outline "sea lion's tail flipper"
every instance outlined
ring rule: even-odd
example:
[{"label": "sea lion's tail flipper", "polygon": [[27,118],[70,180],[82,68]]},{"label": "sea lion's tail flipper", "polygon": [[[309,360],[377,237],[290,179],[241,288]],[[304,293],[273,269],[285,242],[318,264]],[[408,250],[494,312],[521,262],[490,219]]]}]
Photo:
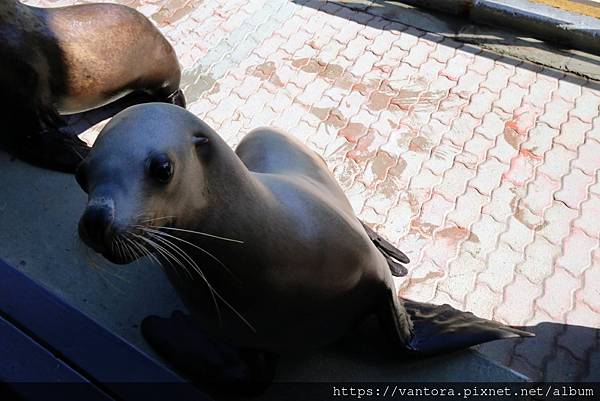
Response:
[{"label": "sea lion's tail flipper", "polygon": [[493,321],[477,317],[471,313],[457,310],[448,305],[435,305],[402,299],[403,304],[413,323],[412,337],[406,346],[409,350],[421,354],[434,354],[448,352],[495,340],[502,339],[534,336],[534,334],[527,332]]},{"label": "sea lion's tail flipper", "polygon": [[408,272],[406,268],[402,263],[409,263],[410,261],[408,257],[401,251],[369,227],[363,222],[361,222],[366,232],[371,240],[384,256],[385,256],[392,275],[399,277],[406,276]]}]

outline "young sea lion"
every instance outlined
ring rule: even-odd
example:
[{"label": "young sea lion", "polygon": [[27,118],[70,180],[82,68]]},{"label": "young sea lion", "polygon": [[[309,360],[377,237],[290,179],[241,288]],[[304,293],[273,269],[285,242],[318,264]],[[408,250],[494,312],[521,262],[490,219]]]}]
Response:
[{"label": "young sea lion", "polygon": [[85,143],[58,131],[64,123],[59,114],[78,113],[102,106],[134,91],[145,91],[157,101],[163,101],[185,106],[185,100],[179,86],[181,71],[173,48],[148,19],[134,9],[116,4],[91,4],[54,8],[38,8],[25,5],[16,0],[1,0],[0,6],[0,113],[4,126],[0,139],[4,146],[29,161],[59,170],[73,171],[89,150]]},{"label": "young sea lion", "polygon": [[[126,264],[144,255],[160,258],[169,278],[193,315],[193,320],[176,313],[171,319],[147,318],[142,325],[145,337],[169,360],[196,380],[215,379],[215,369],[230,369],[215,362],[217,355],[237,354],[252,369],[262,371],[263,376],[272,374],[270,354],[320,347],[335,341],[371,314],[375,313],[399,352],[422,354],[445,352],[496,339],[531,335],[525,332],[451,308],[398,299],[392,278],[389,255],[395,255],[398,262],[408,262],[405,256],[360,223],[341,188],[318,156],[294,139],[269,128],[255,130],[245,137],[234,152],[209,126],[185,110],[164,104],[146,104],[129,108],[115,116],[102,131],[92,151],[80,167],[76,178],[88,195],[88,204],[78,226],[81,240],[113,263]],[[226,350],[219,343],[233,345],[236,351]]]}]

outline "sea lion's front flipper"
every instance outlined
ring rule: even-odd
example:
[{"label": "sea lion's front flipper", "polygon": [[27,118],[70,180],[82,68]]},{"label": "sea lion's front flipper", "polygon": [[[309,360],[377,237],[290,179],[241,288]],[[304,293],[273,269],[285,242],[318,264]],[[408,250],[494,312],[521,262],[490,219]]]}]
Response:
[{"label": "sea lion's front flipper", "polygon": [[402,302],[412,321],[412,337],[407,346],[408,350],[424,354],[432,354],[448,352],[495,340],[502,339],[535,336],[533,334],[504,325],[497,322],[477,317],[471,313],[457,310],[448,305],[436,305],[421,303],[403,299]]},{"label": "sea lion's front flipper", "polygon": [[76,136],[67,134],[57,130],[47,130],[29,135],[17,140],[15,152],[17,156],[25,161],[38,166],[69,173],[74,173],[81,162],[88,154],[91,148]]},{"label": "sea lion's front flipper", "polygon": [[61,128],[67,126],[67,122],[58,112],[55,108],[51,106],[47,106],[40,104],[37,108],[37,114],[39,121],[40,131],[57,131]]},{"label": "sea lion's front flipper", "polygon": [[186,99],[184,94],[182,90],[180,89],[179,89],[172,94],[168,96],[167,101],[169,103],[179,106],[183,108],[186,108]]},{"label": "sea lion's front flipper", "polygon": [[275,374],[276,356],[261,351],[235,348],[209,338],[196,320],[176,310],[169,319],[155,316],[148,316],[142,322],[141,328],[143,336],[161,357],[191,381],[210,391],[222,393],[257,394],[261,393],[272,380]]},{"label": "sea lion's front flipper", "polygon": [[408,257],[401,251],[364,223],[365,222],[360,221],[371,240],[384,256],[385,256],[392,275],[399,277],[406,276],[409,272],[402,263],[409,263],[410,261]]}]

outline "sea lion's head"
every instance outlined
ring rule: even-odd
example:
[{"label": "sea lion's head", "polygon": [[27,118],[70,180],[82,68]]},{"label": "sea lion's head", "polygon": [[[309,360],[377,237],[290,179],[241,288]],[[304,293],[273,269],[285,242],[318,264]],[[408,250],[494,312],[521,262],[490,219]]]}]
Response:
[{"label": "sea lion's head", "polygon": [[160,239],[162,228],[186,225],[185,216],[194,215],[194,209],[201,209],[206,206],[206,191],[203,184],[205,179],[201,160],[208,158],[212,129],[190,113],[179,107],[161,103],[150,103],[131,107],[117,114],[102,130],[90,153],[80,165],[76,174],[77,182],[88,195],[87,205],[79,223],[79,235],[84,243],[113,263],[126,264],[155,250],[152,245],[167,247]]}]

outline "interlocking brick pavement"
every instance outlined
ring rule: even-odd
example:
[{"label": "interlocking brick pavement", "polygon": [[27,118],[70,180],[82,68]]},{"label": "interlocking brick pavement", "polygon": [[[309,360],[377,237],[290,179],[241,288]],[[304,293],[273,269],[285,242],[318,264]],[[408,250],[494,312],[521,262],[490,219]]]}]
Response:
[{"label": "interlocking brick pavement", "polygon": [[[322,155],[348,195],[357,214],[411,256],[408,277],[395,279],[401,295],[418,300],[449,304],[514,325],[527,326],[539,335],[534,339],[493,343],[479,347],[482,352],[534,379],[600,380],[600,260],[598,215],[600,211],[600,84],[481,50],[368,13],[357,3],[353,7],[313,0],[121,0],[150,17],[174,45],[184,69],[183,84],[191,111],[211,125],[233,146],[252,128],[265,125],[285,129]],[[71,0],[29,0],[30,5],[55,6],[87,2]],[[97,121],[94,113],[71,118],[74,128]],[[102,123],[84,133],[91,142]]]}]

